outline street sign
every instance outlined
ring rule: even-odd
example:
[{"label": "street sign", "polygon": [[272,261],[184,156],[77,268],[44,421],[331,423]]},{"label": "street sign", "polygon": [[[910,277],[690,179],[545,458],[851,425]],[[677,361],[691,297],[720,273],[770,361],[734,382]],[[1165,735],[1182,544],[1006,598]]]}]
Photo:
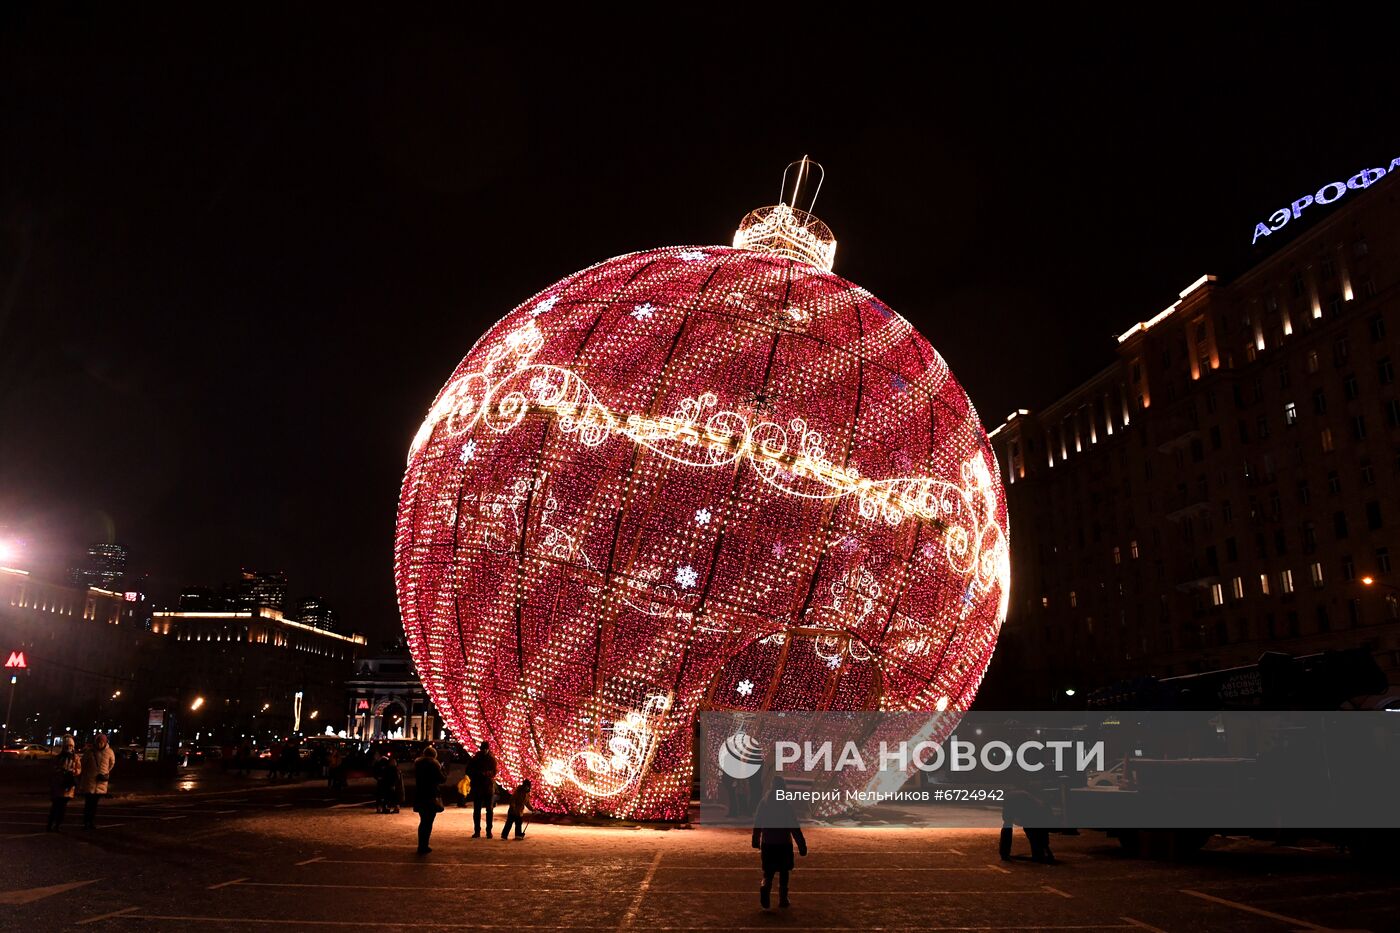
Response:
[{"label": "street sign", "polygon": [[5,664],[5,668],[10,669],[27,669],[28,665],[23,651],[12,651],[8,659]]}]

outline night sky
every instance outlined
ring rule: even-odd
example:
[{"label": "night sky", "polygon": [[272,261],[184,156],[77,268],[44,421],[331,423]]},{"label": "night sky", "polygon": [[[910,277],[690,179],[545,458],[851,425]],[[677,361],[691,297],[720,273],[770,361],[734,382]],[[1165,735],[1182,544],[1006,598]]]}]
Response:
[{"label": "night sky", "polygon": [[323,594],[349,626],[381,639],[396,632],[391,559],[394,512],[407,447],[434,394],[485,327],[534,292],[579,268],[624,252],[670,244],[727,244],[746,210],[775,202],[783,165],[807,152],[828,172],[817,210],[839,238],[836,272],[868,288],[913,321],[946,357],[988,424],[1051,401],[1111,361],[1114,335],[1161,309],[1203,272],[1228,276],[1246,267],[1253,224],[1298,196],[1400,155],[1393,39],[1364,25],[1363,9],[1287,22],[1195,18],[1125,31],[1061,20],[969,24],[899,19],[871,29],[837,24],[825,34],[698,7],[677,23],[646,22],[604,40],[583,24],[397,21],[361,16],[181,23],[152,14],[39,15],[7,5],[0,23],[0,537],[22,542],[24,567],[63,568],[90,541],[116,539],[162,599],[184,584],[225,582],[243,566],[286,571],[293,595]]}]

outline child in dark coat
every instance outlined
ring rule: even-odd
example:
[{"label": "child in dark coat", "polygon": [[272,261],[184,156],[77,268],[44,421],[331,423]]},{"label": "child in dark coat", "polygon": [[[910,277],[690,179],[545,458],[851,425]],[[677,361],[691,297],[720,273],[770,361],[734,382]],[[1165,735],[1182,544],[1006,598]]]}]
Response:
[{"label": "child in dark coat", "polygon": [[793,842],[802,856],[807,856],[807,847],[791,802],[778,799],[779,792],[787,790],[783,777],[774,777],[771,790],[760,803],[756,814],[751,845],[760,850],[763,879],[759,893],[761,906],[766,909],[770,907],[773,878],[777,873],[779,881],[780,908],[790,907],[788,895],[789,873],[794,866]]}]

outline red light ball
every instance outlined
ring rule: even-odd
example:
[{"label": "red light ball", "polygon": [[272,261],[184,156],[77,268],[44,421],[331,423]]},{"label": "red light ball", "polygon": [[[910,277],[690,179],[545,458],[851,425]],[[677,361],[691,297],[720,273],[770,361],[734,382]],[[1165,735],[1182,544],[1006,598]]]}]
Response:
[{"label": "red light ball", "polygon": [[570,276],[518,307],[490,329],[457,367],[414,439],[402,488],[395,547],[397,592],[407,637],[423,684],[455,737],[493,744],[504,784],[532,778],[536,799],[548,809],[646,819],[682,819],[690,798],[693,717],[701,709],[966,709],[993,653],[1009,587],[1005,502],[994,454],[967,396],[937,352],[910,324],[859,286],[799,261],[724,247],[663,248],[619,257]]}]

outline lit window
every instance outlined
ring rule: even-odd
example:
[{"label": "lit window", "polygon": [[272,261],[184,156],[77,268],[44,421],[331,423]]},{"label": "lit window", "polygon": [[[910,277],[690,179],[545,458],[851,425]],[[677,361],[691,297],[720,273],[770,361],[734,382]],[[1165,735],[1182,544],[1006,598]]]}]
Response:
[{"label": "lit window", "polygon": [[1285,570],[1280,572],[1280,591],[1285,594],[1290,594],[1294,592],[1293,576],[1291,570]]},{"label": "lit window", "polygon": [[1135,539],[1130,542],[1130,554],[1133,559],[1138,559],[1140,555],[1138,543]]},{"label": "lit window", "polygon": [[1121,565],[1121,550],[1119,546],[1114,546],[1113,551],[1113,559],[1115,565]]},{"label": "lit window", "polygon": [[1295,403],[1290,401],[1284,404],[1285,423],[1289,426],[1296,424],[1297,420],[1297,407]]},{"label": "lit window", "polygon": [[1234,599],[1238,600],[1244,598],[1244,586],[1242,577],[1237,576],[1232,579],[1232,594]]},{"label": "lit window", "polygon": [[1222,584],[1216,583],[1211,585],[1211,598],[1213,607],[1222,605],[1224,601]]},{"label": "lit window", "polygon": [[1328,453],[1333,452],[1334,448],[1332,433],[1329,428],[1324,428],[1320,434],[1320,440],[1321,448],[1324,453]]},{"label": "lit window", "polygon": [[1269,575],[1265,573],[1260,573],[1260,586],[1262,595],[1268,596],[1270,593]]},{"label": "lit window", "polygon": [[1069,596],[1069,600],[1071,608],[1077,608],[1077,595],[1075,591],[1070,591]]},{"label": "lit window", "polygon": [[1324,585],[1322,564],[1319,562],[1313,562],[1310,566],[1310,571],[1312,583],[1314,587],[1320,588]]}]

